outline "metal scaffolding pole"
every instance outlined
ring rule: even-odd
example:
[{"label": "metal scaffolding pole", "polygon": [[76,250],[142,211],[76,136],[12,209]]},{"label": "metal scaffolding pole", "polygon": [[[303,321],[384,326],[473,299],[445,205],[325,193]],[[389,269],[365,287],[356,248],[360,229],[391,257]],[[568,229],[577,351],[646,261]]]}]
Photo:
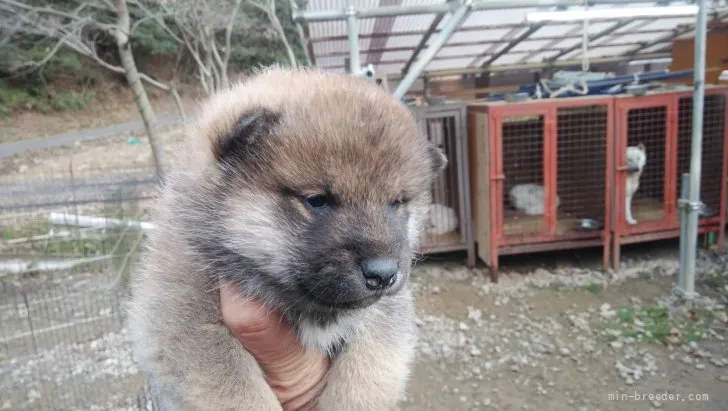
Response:
[{"label": "metal scaffolding pole", "polygon": [[694,85],[692,115],[692,136],[689,191],[688,196],[686,225],[685,234],[686,238],[681,242],[685,248],[680,254],[683,259],[680,263],[680,273],[683,287],[680,292],[685,300],[692,300],[695,296],[694,285],[697,248],[697,238],[699,218],[703,205],[700,199],[700,189],[703,135],[704,91],[707,23],[706,19],[707,15],[705,0],[697,0],[698,10],[695,32],[694,77]]},{"label": "metal scaffolding pole", "polygon": [[349,6],[346,10],[349,41],[350,52],[349,65],[350,74],[356,76],[361,72],[359,45],[359,33],[357,15],[357,11],[353,6]]},{"label": "metal scaffolding pole", "polygon": [[447,42],[468,14],[473,4],[473,0],[463,0],[459,6],[451,13],[445,24],[439,34],[422,55],[413,65],[399,83],[393,94],[395,98],[402,99],[406,93],[445,43]]},{"label": "metal scaffolding pole", "polygon": [[686,251],[685,242],[687,239],[686,231],[687,227],[687,212],[689,200],[689,185],[690,173],[683,173],[681,176],[680,195],[678,207],[679,207],[679,213],[680,233],[679,246],[680,250],[679,259],[680,262],[678,278],[675,290],[676,295],[681,296],[685,287],[685,249]]}]

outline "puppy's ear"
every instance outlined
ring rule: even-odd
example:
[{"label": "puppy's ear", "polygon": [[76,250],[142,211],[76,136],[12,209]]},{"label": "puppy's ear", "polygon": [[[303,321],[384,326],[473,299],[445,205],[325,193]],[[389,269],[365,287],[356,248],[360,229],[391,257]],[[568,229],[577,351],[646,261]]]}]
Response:
[{"label": "puppy's ear", "polygon": [[427,144],[427,149],[430,159],[431,168],[431,172],[435,175],[442,171],[448,163],[448,159],[442,149],[429,141]]},{"label": "puppy's ear", "polygon": [[646,148],[644,144],[643,143],[639,143],[638,146],[637,146],[640,151],[645,152],[646,150]]},{"label": "puppy's ear", "polygon": [[233,127],[218,140],[214,147],[214,153],[218,161],[243,160],[254,153],[264,137],[272,131],[280,122],[281,114],[266,108],[260,107],[243,113]]}]

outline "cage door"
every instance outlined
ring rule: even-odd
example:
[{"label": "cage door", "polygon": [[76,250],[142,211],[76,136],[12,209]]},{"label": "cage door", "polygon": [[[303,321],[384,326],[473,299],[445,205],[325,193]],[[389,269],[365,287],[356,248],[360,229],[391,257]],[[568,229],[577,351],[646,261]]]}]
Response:
[{"label": "cage door", "polygon": [[557,221],[555,234],[559,236],[582,235],[589,233],[595,236],[600,235],[601,228],[590,232],[582,230],[582,220],[591,220],[601,225],[607,219],[605,202],[607,179],[607,147],[610,146],[612,117],[610,109],[611,101],[580,105],[561,106],[556,109],[557,145],[557,164],[556,168],[557,180],[557,201],[556,205]]},{"label": "cage door", "polygon": [[[726,97],[724,93],[706,94],[704,100],[702,163],[700,190],[700,199],[705,205],[701,218],[701,222],[706,222],[720,217],[723,201],[724,161],[726,132],[725,125]],[[679,97],[678,110],[677,153],[677,183],[675,187],[675,192],[678,199],[680,192],[680,177],[684,172],[689,174],[692,144],[692,96]],[[674,224],[679,225],[677,219]]]},{"label": "cage door", "polygon": [[500,147],[496,154],[500,179],[498,193],[500,200],[500,220],[502,237],[519,237],[518,242],[530,242],[545,234],[548,229],[547,220],[550,208],[550,185],[545,172],[548,167],[550,148],[546,137],[548,133],[547,116],[545,112],[537,113],[513,114],[509,112],[500,117]]},{"label": "cage door", "polygon": [[615,158],[616,188],[613,200],[616,222],[619,231],[638,232],[654,231],[669,228],[671,210],[670,205],[676,203],[673,190],[675,173],[674,160],[675,151],[674,138],[674,124],[669,118],[675,111],[673,100],[663,95],[647,98],[636,98],[620,100],[617,104],[618,126]]}]

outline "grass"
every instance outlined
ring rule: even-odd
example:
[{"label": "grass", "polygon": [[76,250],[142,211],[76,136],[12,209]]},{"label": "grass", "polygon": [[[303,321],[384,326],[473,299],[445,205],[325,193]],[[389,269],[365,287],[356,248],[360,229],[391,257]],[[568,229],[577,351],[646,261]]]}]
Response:
[{"label": "grass", "polygon": [[583,288],[586,288],[584,289],[592,293],[597,294],[603,291],[603,285],[600,284],[595,282],[593,282]]},{"label": "grass", "polygon": [[683,313],[671,313],[667,307],[655,305],[647,306],[621,306],[616,311],[616,316],[602,322],[601,327],[603,336],[612,341],[622,338],[629,338],[639,341],[653,342],[668,345],[677,345],[707,338],[710,330],[716,323],[716,312],[706,309],[696,309]]},{"label": "grass", "polygon": [[643,271],[642,270],[639,274],[639,278],[645,281],[650,281],[654,280],[655,276],[656,275],[652,272],[647,270]]},{"label": "grass", "polygon": [[31,87],[19,88],[10,86],[0,80],[0,116],[8,116],[17,110],[28,110],[35,111],[46,114],[56,111],[60,112],[69,111],[79,111],[83,109],[96,99],[96,90],[89,90],[81,92],[69,91],[51,94],[47,90],[36,87]]}]

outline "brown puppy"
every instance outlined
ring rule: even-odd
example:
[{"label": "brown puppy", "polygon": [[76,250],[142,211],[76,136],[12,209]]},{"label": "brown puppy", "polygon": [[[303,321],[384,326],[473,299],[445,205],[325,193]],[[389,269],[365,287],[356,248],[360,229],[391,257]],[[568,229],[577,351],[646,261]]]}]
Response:
[{"label": "brown puppy", "polygon": [[136,362],[149,377],[155,395],[165,410],[278,410],[282,409],[254,359],[222,325],[218,292],[221,280],[239,283],[241,294],[259,297],[270,307],[279,309],[296,330],[300,340],[308,349],[323,351],[333,359],[325,388],[318,402],[320,411],[392,410],[405,391],[416,342],[412,297],[406,285],[428,206],[432,179],[447,163],[442,153],[422,138],[408,109],[384,91],[361,79],[306,70],[275,69],[268,69],[214,97],[205,104],[177,166],[170,173],[155,211],[155,230],[151,233],[138,277],[134,281],[129,313]]}]

